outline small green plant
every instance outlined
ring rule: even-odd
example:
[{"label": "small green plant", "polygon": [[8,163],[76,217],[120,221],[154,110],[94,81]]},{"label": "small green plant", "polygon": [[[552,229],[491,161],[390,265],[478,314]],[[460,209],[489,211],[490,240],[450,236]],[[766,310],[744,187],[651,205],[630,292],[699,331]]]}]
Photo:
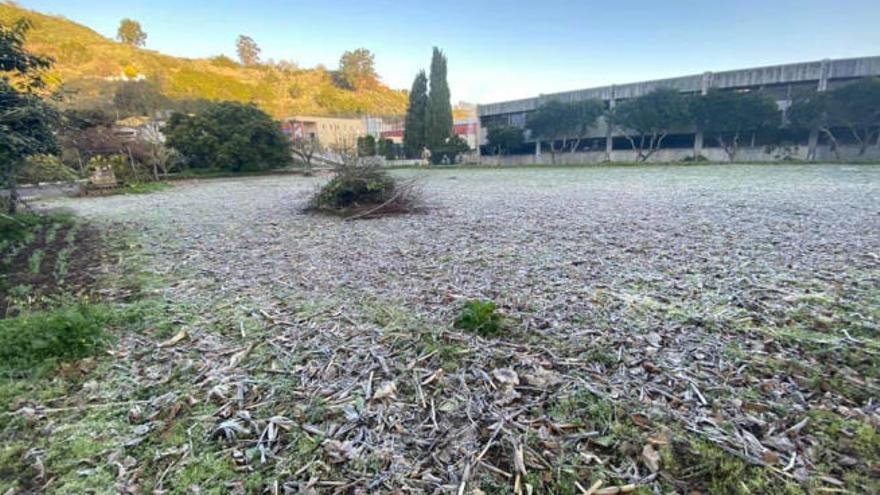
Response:
[{"label": "small green plant", "polygon": [[35,275],[39,274],[42,263],[45,253],[42,249],[36,249],[31,255],[29,259],[29,264],[30,272]]},{"label": "small green plant", "polygon": [[44,364],[52,364],[60,361],[80,359],[97,354],[109,342],[109,336],[104,327],[113,320],[113,310],[105,306],[80,304],[51,311],[23,315],[8,319],[0,320],[0,371],[17,373],[26,372]]},{"label": "small green plant", "polygon": [[465,303],[459,315],[455,321],[454,326],[459,329],[485,336],[495,336],[501,333],[504,328],[504,321],[502,316],[496,312],[497,308],[496,304],[490,301],[484,301],[472,300]]}]

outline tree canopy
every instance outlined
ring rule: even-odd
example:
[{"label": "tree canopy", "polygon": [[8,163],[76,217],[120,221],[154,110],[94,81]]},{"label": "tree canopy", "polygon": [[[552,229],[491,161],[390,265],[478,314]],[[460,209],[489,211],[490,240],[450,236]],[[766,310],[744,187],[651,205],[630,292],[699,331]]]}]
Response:
[{"label": "tree canopy", "polygon": [[834,145],[835,153],[838,148],[838,133],[842,129],[849,133],[859,145],[859,156],[863,155],[869,146],[875,142],[880,132],[880,79],[872,78],[857,81],[828,92],[809,92],[796,95],[788,112],[789,120],[794,127],[810,130],[817,130],[825,134]]},{"label": "tree canopy", "polygon": [[0,22],[0,178],[3,184],[11,193],[7,204],[8,212],[14,213],[18,202],[16,177],[26,158],[36,154],[53,153],[57,151],[54,130],[58,121],[58,116],[54,109],[41,98],[38,92],[44,85],[40,73],[51,66],[52,60],[29,53],[24,47],[27,32],[32,25],[27,21],[20,21],[9,27]]},{"label": "tree canopy", "polygon": [[713,90],[704,95],[691,100],[689,107],[696,128],[714,138],[727,154],[730,160],[734,160],[740,144],[740,139],[744,133],[757,131],[778,124],[780,120],[780,112],[774,100],[768,96],[757,91],[743,92]]},{"label": "tree canopy", "polygon": [[339,66],[340,78],[347,89],[361,89],[369,87],[376,84],[378,76],[375,69],[374,55],[367,48],[359,48],[359,49],[344,52],[340,59]]},{"label": "tree canopy", "polygon": [[258,65],[260,61],[260,54],[261,50],[252,37],[244,35],[240,35],[237,40],[236,45],[238,57],[243,65],[248,66]]},{"label": "tree canopy", "polygon": [[[538,142],[548,142],[552,153],[562,150],[568,147],[574,152],[577,148],[581,139],[586,136],[588,129],[596,124],[597,120],[604,112],[604,105],[599,99],[590,99],[576,102],[564,102],[557,100],[550,100],[540,105],[527,119],[527,127]],[[561,142],[561,148],[556,148],[556,142]]]},{"label": "tree canopy", "polygon": [[141,47],[145,45],[147,35],[143,30],[140,23],[131,19],[126,18],[121,21],[117,31],[117,39],[121,42],[132,46]]},{"label": "tree canopy", "polygon": [[672,130],[690,125],[690,117],[687,100],[676,90],[668,88],[658,88],[651,92],[638,97],[621,102],[613,111],[613,121],[624,133],[637,153],[638,160],[645,161],[661,146],[663,141]]},{"label": "tree canopy", "polygon": [[253,105],[230,102],[213,103],[204,111],[193,116],[177,113],[172,116],[165,129],[166,143],[180,152],[193,168],[216,168],[233,172],[263,170],[285,166],[291,163],[290,143],[277,122]]},{"label": "tree canopy", "polygon": [[450,92],[447,80],[447,59],[439,48],[434,46],[430,71],[430,84],[426,115],[426,125],[425,138],[428,148],[434,153],[437,148],[446,147],[452,137],[453,127],[453,117],[450,99]]},{"label": "tree canopy", "polygon": [[487,144],[492,153],[499,155],[504,155],[518,150],[523,147],[524,141],[524,133],[523,129],[515,126],[497,126],[491,127],[487,130]]},{"label": "tree canopy", "polygon": [[425,136],[426,130],[426,121],[428,101],[428,96],[427,91],[428,81],[424,70],[420,70],[416,77],[409,94],[409,103],[405,118],[404,138],[403,138],[405,154],[411,158],[418,158],[427,144]]}]

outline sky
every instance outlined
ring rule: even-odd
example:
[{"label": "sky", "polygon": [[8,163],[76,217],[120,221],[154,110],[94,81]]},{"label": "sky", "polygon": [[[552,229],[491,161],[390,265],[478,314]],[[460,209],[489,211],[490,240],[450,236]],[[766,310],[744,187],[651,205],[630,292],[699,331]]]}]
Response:
[{"label": "sky", "polygon": [[561,0],[308,0],[193,1],[147,0],[136,2],[113,0],[20,0],[22,6],[45,13],[62,15],[113,38],[120,20],[126,17],[139,21],[148,35],[145,47],[172,55],[196,58],[220,54],[235,55],[235,39],[241,34],[252,36],[261,48],[263,59],[292,60],[304,68],[321,64],[334,69],[342,52],[364,46],[375,54],[376,68],[385,83],[395,88],[409,88],[418,69],[428,69],[433,45],[442,48],[448,58],[448,77],[453,100],[483,103],[530,97],[538,94],[724,70],[834,58],[880,55],[880,0],[672,0],[664,2],[639,0],[616,1]]}]

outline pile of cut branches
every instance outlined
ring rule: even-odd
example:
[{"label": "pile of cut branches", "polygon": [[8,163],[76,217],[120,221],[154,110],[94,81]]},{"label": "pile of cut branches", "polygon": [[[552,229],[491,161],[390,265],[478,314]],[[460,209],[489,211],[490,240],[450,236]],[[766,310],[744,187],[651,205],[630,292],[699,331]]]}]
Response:
[{"label": "pile of cut branches", "polygon": [[424,209],[421,192],[414,181],[395,178],[378,165],[365,162],[346,162],[335,169],[332,179],[317,190],[305,210],[338,214],[348,219],[369,218],[390,215],[419,212]]}]

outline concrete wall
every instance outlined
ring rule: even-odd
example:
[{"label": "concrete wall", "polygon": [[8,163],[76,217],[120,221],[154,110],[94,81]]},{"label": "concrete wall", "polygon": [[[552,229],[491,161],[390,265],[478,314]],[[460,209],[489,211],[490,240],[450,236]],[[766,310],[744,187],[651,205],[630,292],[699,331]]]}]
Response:
[{"label": "concrete wall", "polygon": [[821,81],[838,79],[842,80],[873,76],[880,76],[880,56],[848,59],[839,59],[807,62],[719,72],[707,72],[702,74],[600,87],[548,94],[543,94],[536,97],[509,101],[477,105],[477,112],[480,117],[532,111],[545,101],[552,99],[567,101],[577,101],[593,98],[597,98],[607,101],[638,97],[660,87],[673,88],[685,93],[699,93],[711,88],[722,89],[743,88],[806,83],[814,82],[821,87]]},{"label": "concrete wall", "polygon": [[[737,162],[776,162],[788,159],[807,160],[807,146],[793,146],[784,148],[770,149],[762,147],[743,147],[739,149],[736,159]],[[531,165],[554,165],[553,157],[548,151],[538,155],[482,156],[478,158],[481,165],[504,166]],[[608,161],[606,152],[600,151],[572,153],[557,153],[554,164],[596,164]],[[673,162],[680,162],[693,157],[693,149],[660,149],[647,160],[652,163]],[[842,146],[839,151],[841,160],[880,160],[880,146],[871,146],[864,156],[858,157],[858,146]],[[610,162],[636,162],[637,152],[630,150],[616,150],[611,152]],[[704,148],[702,155],[712,162],[725,162],[729,159],[722,148]],[[838,159],[828,146],[819,146],[817,150],[816,161],[834,161]]]}]

